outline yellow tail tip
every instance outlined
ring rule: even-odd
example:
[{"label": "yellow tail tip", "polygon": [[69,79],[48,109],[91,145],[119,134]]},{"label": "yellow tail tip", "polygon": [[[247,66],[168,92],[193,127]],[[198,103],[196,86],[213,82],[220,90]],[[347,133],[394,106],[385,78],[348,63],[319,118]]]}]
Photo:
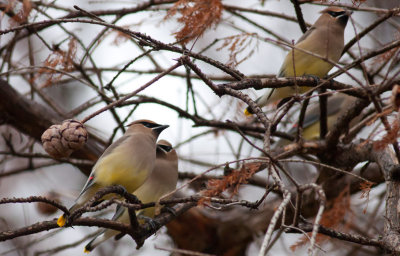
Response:
[{"label": "yellow tail tip", "polygon": [[86,246],[84,249],[84,253],[88,253],[87,254],[91,252],[91,251],[86,249]]},{"label": "yellow tail tip", "polygon": [[247,107],[244,111],[245,116],[248,116],[246,117],[251,116],[253,115],[248,111],[248,109]]},{"label": "yellow tail tip", "polygon": [[66,219],[64,215],[63,215],[59,217],[57,221],[57,225],[60,227],[63,227],[66,223]]}]

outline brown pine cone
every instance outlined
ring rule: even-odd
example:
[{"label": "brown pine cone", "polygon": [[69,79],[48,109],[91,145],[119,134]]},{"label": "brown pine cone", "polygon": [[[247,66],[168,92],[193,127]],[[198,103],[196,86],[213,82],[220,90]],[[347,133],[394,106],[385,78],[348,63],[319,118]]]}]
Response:
[{"label": "brown pine cone", "polygon": [[41,138],[43,146],[46,152],[52,157],[57,158],[68,157],[74,151],[79,149],[83,147],[87,140],[88,134],[86,129],[83,124],[76,120],[69,119],[64,121],[61,125],[57,124],[50,127],[43,133]]}]

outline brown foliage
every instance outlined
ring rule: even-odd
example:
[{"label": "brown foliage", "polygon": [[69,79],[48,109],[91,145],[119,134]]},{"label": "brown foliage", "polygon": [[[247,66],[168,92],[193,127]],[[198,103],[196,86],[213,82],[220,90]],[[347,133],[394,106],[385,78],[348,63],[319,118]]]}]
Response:
[{"label": "brown foliage", "polygon": [[59,81],[64,74],[58,73],[56,69],[59,69],[66,72],[71,72],[74,68],[74,61],[76,54],[76,40],[71,39],[68,44],[68,50],[64,51],[57,47],[55,47],[54,51],[48,56],[44,62],[44,66],[49,68],[43,68],[39,69],[38,75],[34,77],[34,80],[38,78],[38,76],[47,75],[47,78],[45,82],[41,87],[48,87],[53,83]]},{"label": "brown foliage", "polygon": [[[116,33],[116,35],[112,43],[113,45],[118,46],[126,42],[132,37],[127,34],[118,30],[114,30],[111,32]],[[129,26],[120,26],[126,29],[129,29]]]},{"label": "brown foliage", "polygon": [[[4,13],[8,13],[12,18],[12,20],[18,24],[18,25],[26,23],[28,19],[30,13],[32,9],[32,5],[30,0],[24,0],[22,1],[22,5],[21,7],[19,1],[13,0],[9,0],[11,1],[7,1],[7,4],[0,4],[0,8],[4,6]],[[19,10],[15,13],[14,14],[14,10]]]},{"label": "brown foliage", "polygon": [[[255,40],[256,44],[255,48],[250,46],[252,45],[255,34],[251,33],[243,33],[245,34],[236,35],[225,38],[222,46],[217,49],[219,51],[227,47],[228,51],[230,52],[229,57],[229,59],[227,63],[228,66],[235,67],[249,58],[253,55],[257,46],[259,40]],[[250,48],[251,47],[251,48],[250,52],[246,54],[244,58],[238,60],[238,55],[246,50]]]},{"label": "brown foliage", "polygon": [[175,35],[176,39],[183,44],[188,42],[203,35],[206,30],[218,24],[222,16],[223,6],[220,0],[178,0],[174,5],[168,12],[165,19],[168,19],[175,15],[179,12],[181,16],[177,20],[184,25]]},{"label": "brown foliage", "polygon": [[392,59],[395,54],[400,48],[400,47],[396,47],[377,56],[372,63],[372,67],[373,66],[377,64],[380,64],[385,63]]},{"label": "brown foliage", "polygon": [[[392,49],[384,52],[373,59],[372,66],[389,62],[398,51],[399,51],[400,47],[396,47]],[[395,39],[400,40],[400,33],[398,32],[393,35],[393,36]]]},{"label": "brown foliage", "polygon": [[387,133],[381,140],[374,142],[374,149],[377,150],[381,150],[387,146],[388,144],[396,142],[399,134],[400,127],[398,119],[396,119],[393,123],[390,130]]},{"label": "brown foliage", "polygon": [[[211,197],[219,195],[224,191],[229,188],[233,188],[231,196],[237,194],[239,189],[240,185],[246,184],[251,177],[259,170],[261,163],[248,163],[243,165],[239,170],[232,170],[230,174],[226,175],[223,179],[212,179],[208,181],[206,190],[202,192],[203,196],[207,197]],[[199,201],[199,205],[203,204],[205,201],[205,199]]]},{"label": "brown foliage", "polygon": [[373,182],[365,181],[360,184],[361,194],[360,199],[366,198],[366,202],[367,202],[366,206],[363,211],[364,215],[366,212],[366,210],[368,206],[369,198],[369,194],[371,190],[371,189],[374,184]]},{"label": "brown foliage", "polygon": [[[332,207],[324,212],[320,221],[320,225],[330,228],[335,229],[341,228],[347,230],[347,225],[349,221],[345,219],[346,214],[350,211],[351,213],[350,204],[351,199],[350,194],[350,190],[348,185],[332,202]],[[294,251],[300,247],[306,245],[309,241],[308,237],[304,236],[289,248]],[[322,243],[328,241],[331,237],[320,234],[317,234],[316,241],[318,243]]]},{"label": "brown foliage", "polygon": [[22,8],[13,18],[16,22],[20,24],[25,23],[26,23],[30,13],[32,9],[32,5],[30,0],[23,0],[23,3]]}]

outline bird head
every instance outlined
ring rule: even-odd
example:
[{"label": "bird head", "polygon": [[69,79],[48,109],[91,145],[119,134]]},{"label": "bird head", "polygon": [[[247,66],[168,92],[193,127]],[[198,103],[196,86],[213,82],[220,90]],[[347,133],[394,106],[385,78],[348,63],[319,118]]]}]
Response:
[{"label": "bird head", "polygon": [[157,157],[160,157],[172,160],[177,160],[177,154],[175,150],[172,146],[171,143],[165,140],[159,140],[157,143]]},{"label": "bird head", "polygon": [[344,27],[345,27],[349,18],[352,13],[352,11],[349,11],[345,9],[338,7],[329,7],[319,12],[322,13],[320,19],[326,19],[331,20],[340,24]]},{"label": "bird head", "polygon": [[128,132],[132,132],[143,131],[152,132],[157,138],[159,134],[165,129],[169,127],[169,125],[162,125],[154,122],[154,121],[143,119],[139,120],[137,120],[127,125],[129,128],[128,127]]}]

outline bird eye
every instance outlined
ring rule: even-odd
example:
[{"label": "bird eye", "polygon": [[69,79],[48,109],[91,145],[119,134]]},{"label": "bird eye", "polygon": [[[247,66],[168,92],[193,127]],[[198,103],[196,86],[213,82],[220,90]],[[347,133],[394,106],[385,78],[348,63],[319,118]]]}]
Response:
[{"label": "bird eye", "polygon": [[161,144],[157,145],[166,152],[170,152],[173,148],[171,146],[163,145],[159,145]]},{"label": "bird eye", "polygon": [[151,123],[147,122],[143,121],[145,122],[141,122],[141,124],[148,128],[153,128],[159,126],[158,124]]},{"label": "bird eye", "polygon": [[345,14],[345,11],[341,11],[337,12],[333,11],[328,11],[328,15],[329,14],[333,17],[337,17],[342,15]]}]

